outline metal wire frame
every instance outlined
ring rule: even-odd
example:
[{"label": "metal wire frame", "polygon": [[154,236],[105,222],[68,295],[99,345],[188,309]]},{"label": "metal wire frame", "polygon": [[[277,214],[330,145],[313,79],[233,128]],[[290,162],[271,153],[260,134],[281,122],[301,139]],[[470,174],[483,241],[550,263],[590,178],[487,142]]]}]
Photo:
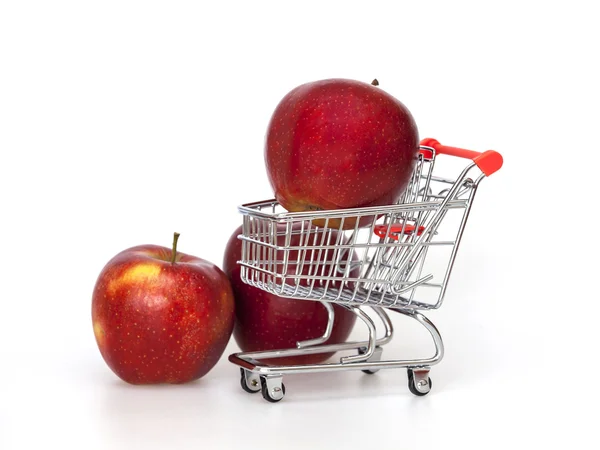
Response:
[{"label": "metal wire frame", "polygon": [[[239,209],[243,216],[241,275],[244,282],[277,295],[297,299],[330,302],[352,306],[405,307],[420,309],[436,309],[442,304],[459,245],[478,184],[482,177],[473,180],[467,176],[475,164],[470,164],[454,179],[433,176],[435,152],[432,148],[423,147],[431,153],[431,159],[420,153],[407,188],[397,204],[380,207],[355,208],[340,210],[291,213],[284,211],[274,199],[243,205]],[[450,249],[445,271],[439,282],[432,282],[433,274],[424,272],[425,262],[430,249],[440,245]],[[456,209],[463,215],[448,239],[441,240],[436,237],[447,213]],[[437,289],[438,294],[433,300],[421,301],[417,293],[422,289]],[[351,230],[344,230],[344,223],[351,218],[355,225]],[[359,222],[364,224],[365,217],[370,225],[359,229]],[[334,220],[340,222],[337,228],[328,227]],[[321,220],[325,226],[315,226],[313,221]]]},{"label": "metal wire frame", "polygon": [[[406,191],[396,205],[328,211],[288,213],[274,200],[251,203],[238,207],[243,216],[241,272],[242,281],[277,295],[302,300],[320,301],[328,312],[328,325],[322,337],[296,343],[298,348],[251,352],[241,352],[230,355],[229,360],[240,367],[242,387],[248,392],[262,392],[265,399],[275,403],[283,398],[285,390],[282,380],[284,374],[348,370],[362,370],[369,373],[388,368],[407,368],[410,392],[417,395],[425,395],[431,390],[430,367],[440,362],[445,352],[441,335],[433,323],[417,310],[439,308],[443,301],[458,249],[478,185],[484,177],[483,173],[474,180],[468,176],[476,164],[470,164],[455,178],[434,177],[435,149],[421,145],[422,150]],[[429,332],[436,350],[432,356],[418,359],[381,359],[382,349],[393,337],[392,323],[386,311],[394,311],[415,320]],[[326,345],[335,318],[331,303],[336,303],[355,314],[369,332],[366,340]],[[338,361],[303,365],[278,365],[264,364],[259,360],[290,356],[343,351],[354,350],[359,354],[343,356]],[[441,280],[435,281],[426,264],[432,249],[448,248]],[[378,338],[376,324],[364,309],[374,310],[383,326],[384,334]],[[433,299],[424,300],[420,293],[426,289],[437,291]],[[349,230],[344,230],[344,223],[350,219],[355,226]],[[448,216],[457,212],[459,220],[454,225]],[[334,228],[328,226],[336,220],[340,225]],[[324,226],[314,226],[317,220]],[[369,224],[359,228],[358,223]]]}]

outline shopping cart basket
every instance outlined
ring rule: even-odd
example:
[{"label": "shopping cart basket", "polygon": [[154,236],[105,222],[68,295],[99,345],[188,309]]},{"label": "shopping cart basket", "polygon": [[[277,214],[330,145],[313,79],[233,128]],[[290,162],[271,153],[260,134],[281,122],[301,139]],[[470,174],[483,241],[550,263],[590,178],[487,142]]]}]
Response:
[{"label": "shopping cart basket", "polygon": [[[500,169],[503,161],[499,153],[489,150],[482,153],[442,145],[434,139],[423,139],[410,183],[396,205],[289,213],[274,200],[251,203],[238,207],[243,216],[241,270],[241,278],[246,283],[282,297],[321,302],[328,312],[329,322],[321,337],[297,343],[297,348],[231,354],[229,360],[240,367],[242,388],[248,392],[261,392],[266,400],[276,402],[283,398],[285,391],[282,379],[285,374],[346,370],[360,370],[370,373],[389,368],[407,368],[409,390],[420,397],[431,390],[430,367],[442,360],[444,349],[440,334],[434,325],[421,311],[439,308],[443,302],[448,282],[477,188],[482,179]],[[404,360],[382,360],[382,347],[392,339],[394,329],[386,310],[395,311],[415,320],[425,327],[433,339],[435,354],[428,358]],[[368,340],[325,345],[330,337],[334,316],[333,303],[352,311],[365,325],[368,331]],[[349,350],[356,353],[341,357],[339,361],[302,365],[277,365],[261,363],[263,359],[343,351]],[[434,175],[436,159],[440,154],[471,159],[470,163],[455,178],[445,178]],[[383,324],[383,335],[378,338],[373,315]]]}]

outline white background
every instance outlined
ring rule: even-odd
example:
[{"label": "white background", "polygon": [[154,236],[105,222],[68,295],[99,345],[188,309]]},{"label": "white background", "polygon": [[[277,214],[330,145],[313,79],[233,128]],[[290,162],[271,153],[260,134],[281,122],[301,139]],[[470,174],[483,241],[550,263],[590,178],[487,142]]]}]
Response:
[{"label": "white background", "polygon": [[[598,28],[592,2],[375,2],[320,2],[52,1],[4,0],[0,8],[0,448],[164,449],[169,448],[398,448],[543,448],[553,444],[584,448],[597,445],[598,370],[596,325],[598,316],[596,223],[591,216],[599,201],[591,180],[598,162]],[[375,77],[413,112],[422,136],[475,150],[498,149],[506,160],[502,170],[481,184],[443,308],[429,314],[446,340],[446,358],[430,372],[435,386],[429,395],[419,399],[408,392],[405,371],[387,370],[370,377],[358,372],[288,376],[285,401],[273,405],[240,390],[237,370],[225,357],[237,348],[232,340],[219,364],[202,380],[185,386],[134,387],[121,382],[105,365],[96,347],[91,326],[91,292],[101,268],[115,253],[134,245],[149,243],[170,246],[173,232],[180,231],[179,250],[221,264],[225,242],[240,221],[236,205],[272,197],[263,162],[263,140],[269,117],[281,97],[298,84],[333,76],[369,81]],[[425,356],[431,351],[421,332],[400,317],[393,317],[398,333],[383,355]]]}]

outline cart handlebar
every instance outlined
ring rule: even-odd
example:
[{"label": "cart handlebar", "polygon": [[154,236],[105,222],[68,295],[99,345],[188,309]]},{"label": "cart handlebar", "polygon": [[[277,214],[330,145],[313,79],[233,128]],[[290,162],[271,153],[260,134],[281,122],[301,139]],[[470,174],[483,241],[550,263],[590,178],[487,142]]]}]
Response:
[{"label": "cart handlebar", "polygon": [[480,152],[453,147],[440,144],[437,140],[430,138],[426,138],[421,141],[421,145],[424,146],[433,148],[439,154],[444,154],[473,160],[473,161],[486,176],[489,176],[500,169],[502,167],[503,161],[501,154],[493,150],[489,150],[482,152]]}]

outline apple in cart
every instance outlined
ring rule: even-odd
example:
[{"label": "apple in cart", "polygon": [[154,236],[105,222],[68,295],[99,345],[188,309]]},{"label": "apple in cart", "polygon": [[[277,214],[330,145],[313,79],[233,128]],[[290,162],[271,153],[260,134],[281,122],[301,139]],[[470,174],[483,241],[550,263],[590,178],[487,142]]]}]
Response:
[{"label": "apple in cart", "polygon": [[182,383],[203,377],[219,360],[230,338],[234,322],[234,297],[228,278],[216,265],[197,257],[177,252],[176,247],[178,234],[176,233],[172,249],[154,245],[144,245],[130,248],[121,252],[112,258],[101,271],[94,288],[92,300],[92,317],[94,334],[102,357],[115,374],[127,382],[134,384]]},{"label": "apple in cart", "polygon": [[[398,100],[377,86],[376,80],[371,84],[345,79],[327,79],[300,85],[285,95],[276,108],[269,122],[265,142],[265,159],[268,177],[277,199],[283,207],[292,212],[323,210],[388,205],[396,202],[405,189],[411,176],[419,148],[418,130],[410,111]],[[333,219],[326,223],[328,227],[339,228],[341,219]],[[343,229],[354,228],[355,219],[345,219]],[[359,226],[369,225],[372,218],[367,216],[360,220]],[[314,221],[315,225],[324,226],[324,220]]]},{"label": "apple in cart", "polygon": [[[224,254],[223,269],[230,279],[234,293],[236,305],[236,318],[233,335],[240,349],[245,352],[296,348],[297,342],[322,337],[328,323],[328,312],[319,301],[301,300],[280,297],[243,282],[240,276],[241,266],[236,262],[241,259],[242,243],[238,237],[242,232],[241,225],[230,237]],[[331,335],[326,344],[333,344],[345,342],[353,328],[356,318],[355,314],[336,304],[333,305],[335,317]],[[316,354],[265,359],[264,362],[283,365],[298,364],[312,364],[326,361],[334,353],[321,353]],[[329,250],[321,255],[319,262],[333,261],[334,251]],[[278,245],[285,245],[284,225],[278,228]],[[290,241],[290,246],[298,246],[301,242],[300,234],[293,234]],[[288,261],[297,261],[298,252],[291,249]],[[296,274],[296,265],[292,263],[288,266],[286,274]],[[349,277],[358,277],[360,268],[354,267],[349,273]],[[331,230],[331,243],[339,236],[335,230]],[[305,265],[301,273],[306,276],[309,272],[309,266]],[[339,281],[330,285],[338,290]],[[352,260],[357,262],[358,258],[354,251]],[[301,285],[308,286],[308,281],[302,280]]]}]

